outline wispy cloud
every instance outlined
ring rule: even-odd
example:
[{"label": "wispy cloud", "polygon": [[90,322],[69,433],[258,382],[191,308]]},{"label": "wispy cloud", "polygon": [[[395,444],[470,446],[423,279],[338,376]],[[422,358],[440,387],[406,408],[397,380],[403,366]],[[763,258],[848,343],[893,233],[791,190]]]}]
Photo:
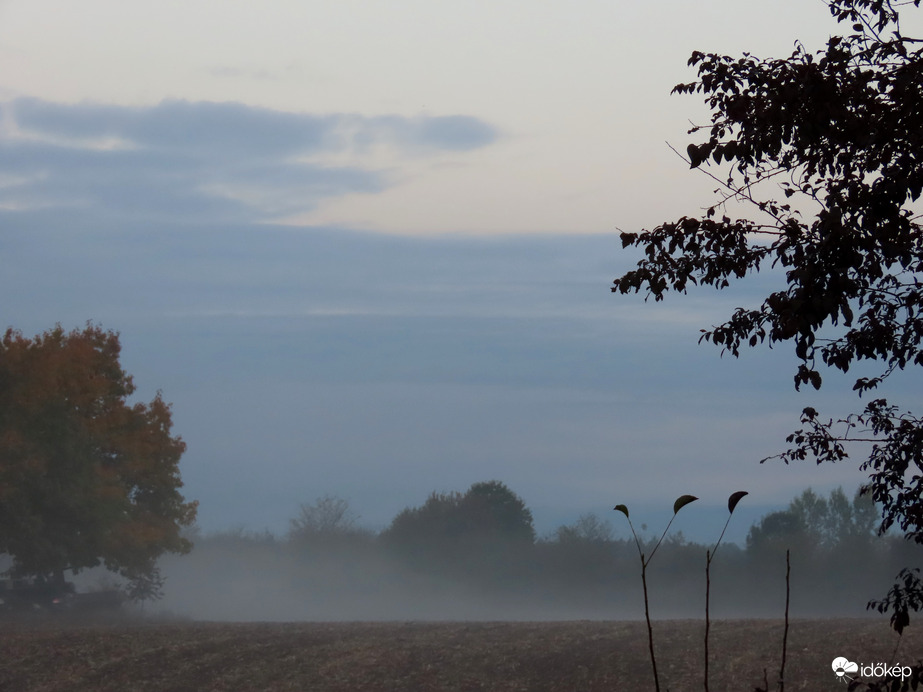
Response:
[{"label": "wispy cloud", "polygon": [[[370,117],[348,114],[318,115],[277,111],[234,103],[168,101],[144,108],[85,103],[65,104],[21,98],[6,105],[7,126],[0,141],[0,204],[9,208],[52,206],[90,207],[106,211],[216,220],[219,216],[256,220],[310,210],[322,199],[352,193],[377,193],[389,187],[386,172],[361,164],[362,152],[385,145],[399,154],[471,150],[491,144],[498,135],[489,124],[469,116],[419,117],[384,116]],[[316,161],[319,156],[352,153],[360,163],[346,166],[326,166]]]}]

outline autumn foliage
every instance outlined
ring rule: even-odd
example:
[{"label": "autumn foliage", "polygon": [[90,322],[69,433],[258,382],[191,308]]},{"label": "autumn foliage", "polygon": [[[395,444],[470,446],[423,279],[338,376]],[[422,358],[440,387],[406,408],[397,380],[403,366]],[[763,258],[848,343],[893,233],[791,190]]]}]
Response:
[{"label": "autumn foliage", "polygon": [[128,402],[135,389],[131,376],[121,368],[119,334],[92,325],[67,333],[59,326],[31,339],[10,328],[0,342],[0,552],[13,556],[16,572],[62,581],[66,570],[76,571],[101,564],[127,578],[138,596],[154,596],[160,584],[155,561],[164,552],[188,552],[190,544],[179,532],[195,519],[196,503],[183,501],[178,463],[186,445],[179,436],[171,436],[171,408],[158,394],[149,404]]}]

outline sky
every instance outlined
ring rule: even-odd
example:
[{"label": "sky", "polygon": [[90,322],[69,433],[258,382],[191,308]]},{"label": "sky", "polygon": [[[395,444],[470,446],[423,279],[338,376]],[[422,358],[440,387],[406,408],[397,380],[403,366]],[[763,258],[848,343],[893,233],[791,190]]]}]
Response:
[{"label": "sky", "polygon": [[[681,531],[705,541],[721,532],[728,494],[750,490],[735,539],[764,512],[785,507],[804,487],[856,489],[863,476],[853,465],[786,467],[759,459],[780,451],[806,404],[839,414],[850,410],[849,382],[832,379],[819,395],[793,392],[794,356],[783,350],[746,353],[737,361],[698,341],[699,329],[718,323],[738,305],[753,304],[777,277],[760,276],[724,293],[701,291],[656,304],[610,294],[610,282],[639,258],[619,245],[618,230],[639,230],[710,205],[714,183],[687,168],[666,143],[685,149],[689,124],[708,117],[697,97],[669,95],[673,86],[696,76],[685,64],[692,50],[785,57],[801,42],[818,49],[836,28],[821,0],[664,2],[424,1],[189,0],[164,2],[5,0],[0,12],[0,322],[31,336],[59,323],[69,329],[92,321],[122,334],[122,361],[146,401],[161,389],[188,449],[181,464],[186,498],[200,500],[199,525],[206,531],[241,528],[282,534],[301,504],[330,493],[347,499],[364,525],[380,530],[404,507],[420,505],[432,491],[464,490],[476,481],[500,479],[526,500],[541,535],[592,510],[622,527],[610,509],[623,501],[653,523],[666,519],[675,496],[691,492],[703,499]],[[895,385],[911,404],[918,382]]]}]

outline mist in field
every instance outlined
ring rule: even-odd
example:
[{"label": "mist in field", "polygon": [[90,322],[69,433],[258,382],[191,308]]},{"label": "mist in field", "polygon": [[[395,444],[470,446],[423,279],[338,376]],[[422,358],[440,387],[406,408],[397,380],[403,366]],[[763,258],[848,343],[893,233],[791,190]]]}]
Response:
[{"label": "mist in field", "polygon": [[[618,536],[611,523],[591,514],[542,538],[531,535],[531,515],[514,494],[502,495],[506,513],[505,530],[498,511],[480,515],[472,509],[469,494],[432,495],[424,506],[406,510],[380,534],[354,525],[344,501],[326,497],[304,511],[287,537],[238,531],[197,536],[192,553],[163,560],[160,567],[166,579],[163,599],[149,606],[150,611],[200,620],[259,621],[338,620],[521,620],[641,619],[644,615],[638,548],[631,537]],[[786,592],[786,550],[790,550],[791,617],[868,616],[867,601],[884,597],[901,567],[920,564],[921,549],[896,537],[875,537],[868,520],[873,516],[857,497],[851,504],[839,490],[828,500],[807,491],[786,511],[769,514],[750,528],[745,548],[733,543],[721,544],[711,565],[711,614],[713,618],[784,617]],[[706,551],[714,546],[690,543],[679,533],[667,535],[647,570],[652,618],[660,619],[704,617]],[[649,555],[659,536],[643,531],[641,548]],[[331,509],[340,511],[331,522]]]},{"label": "mist in field", "polygon": [[292,555],[285,551],[284,544],[255,538],[256,545],[244,546],[229,537],[220,537],[215,542],[185,558],[175,558],[166,563],[164,572],[168,577],[165,597],[159,605],[171,614],[207,620],[280,621],[303,620],[507,620],[564,619],[601,617],[590,609],[558,608],[550,601],[545,608],[536,608],[535,600],[518,588],[516,581],[497,581],[486,588],[483,583],[416,571],[377,551],[361,554],[347,551],[334,555]]}]

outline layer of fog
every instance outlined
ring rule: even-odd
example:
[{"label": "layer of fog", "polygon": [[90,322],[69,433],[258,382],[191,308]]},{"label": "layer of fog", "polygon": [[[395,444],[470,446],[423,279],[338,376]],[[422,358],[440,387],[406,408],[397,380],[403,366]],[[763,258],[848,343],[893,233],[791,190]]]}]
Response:
[{"label": "layer of fog", "polygon": [[[644,607],[637,553],[610,573],[592,565],[554,564],[539,557],[521,565],[469,564],[459,574],[432,564],[427,569],[411,566],[379,549],[296,553],[284,542],[266,537],[223,536],[208,539],[188,555],[165,558],[161,564],[166,581],[163,599],[146,607],[149,612],[199,620],[239,621],[500,620],[578,620],[643,619]],[[805,565],[806,556],[792,556],[790,617],[864,617],[868,599],[884,597],[898,568],[882,564],[874,570],[862,558],[846,565],[839,561],[824,572]],[[733,544],[722,547],[712,567],[711,616],[715,618],[781,618],[785,614],[785,554],[755,566],[742,564],[745,552]],[[675,545],[658,555],[648,571],[651,614],[654,619],[695,618],[705,617],[705,547]]]}]

